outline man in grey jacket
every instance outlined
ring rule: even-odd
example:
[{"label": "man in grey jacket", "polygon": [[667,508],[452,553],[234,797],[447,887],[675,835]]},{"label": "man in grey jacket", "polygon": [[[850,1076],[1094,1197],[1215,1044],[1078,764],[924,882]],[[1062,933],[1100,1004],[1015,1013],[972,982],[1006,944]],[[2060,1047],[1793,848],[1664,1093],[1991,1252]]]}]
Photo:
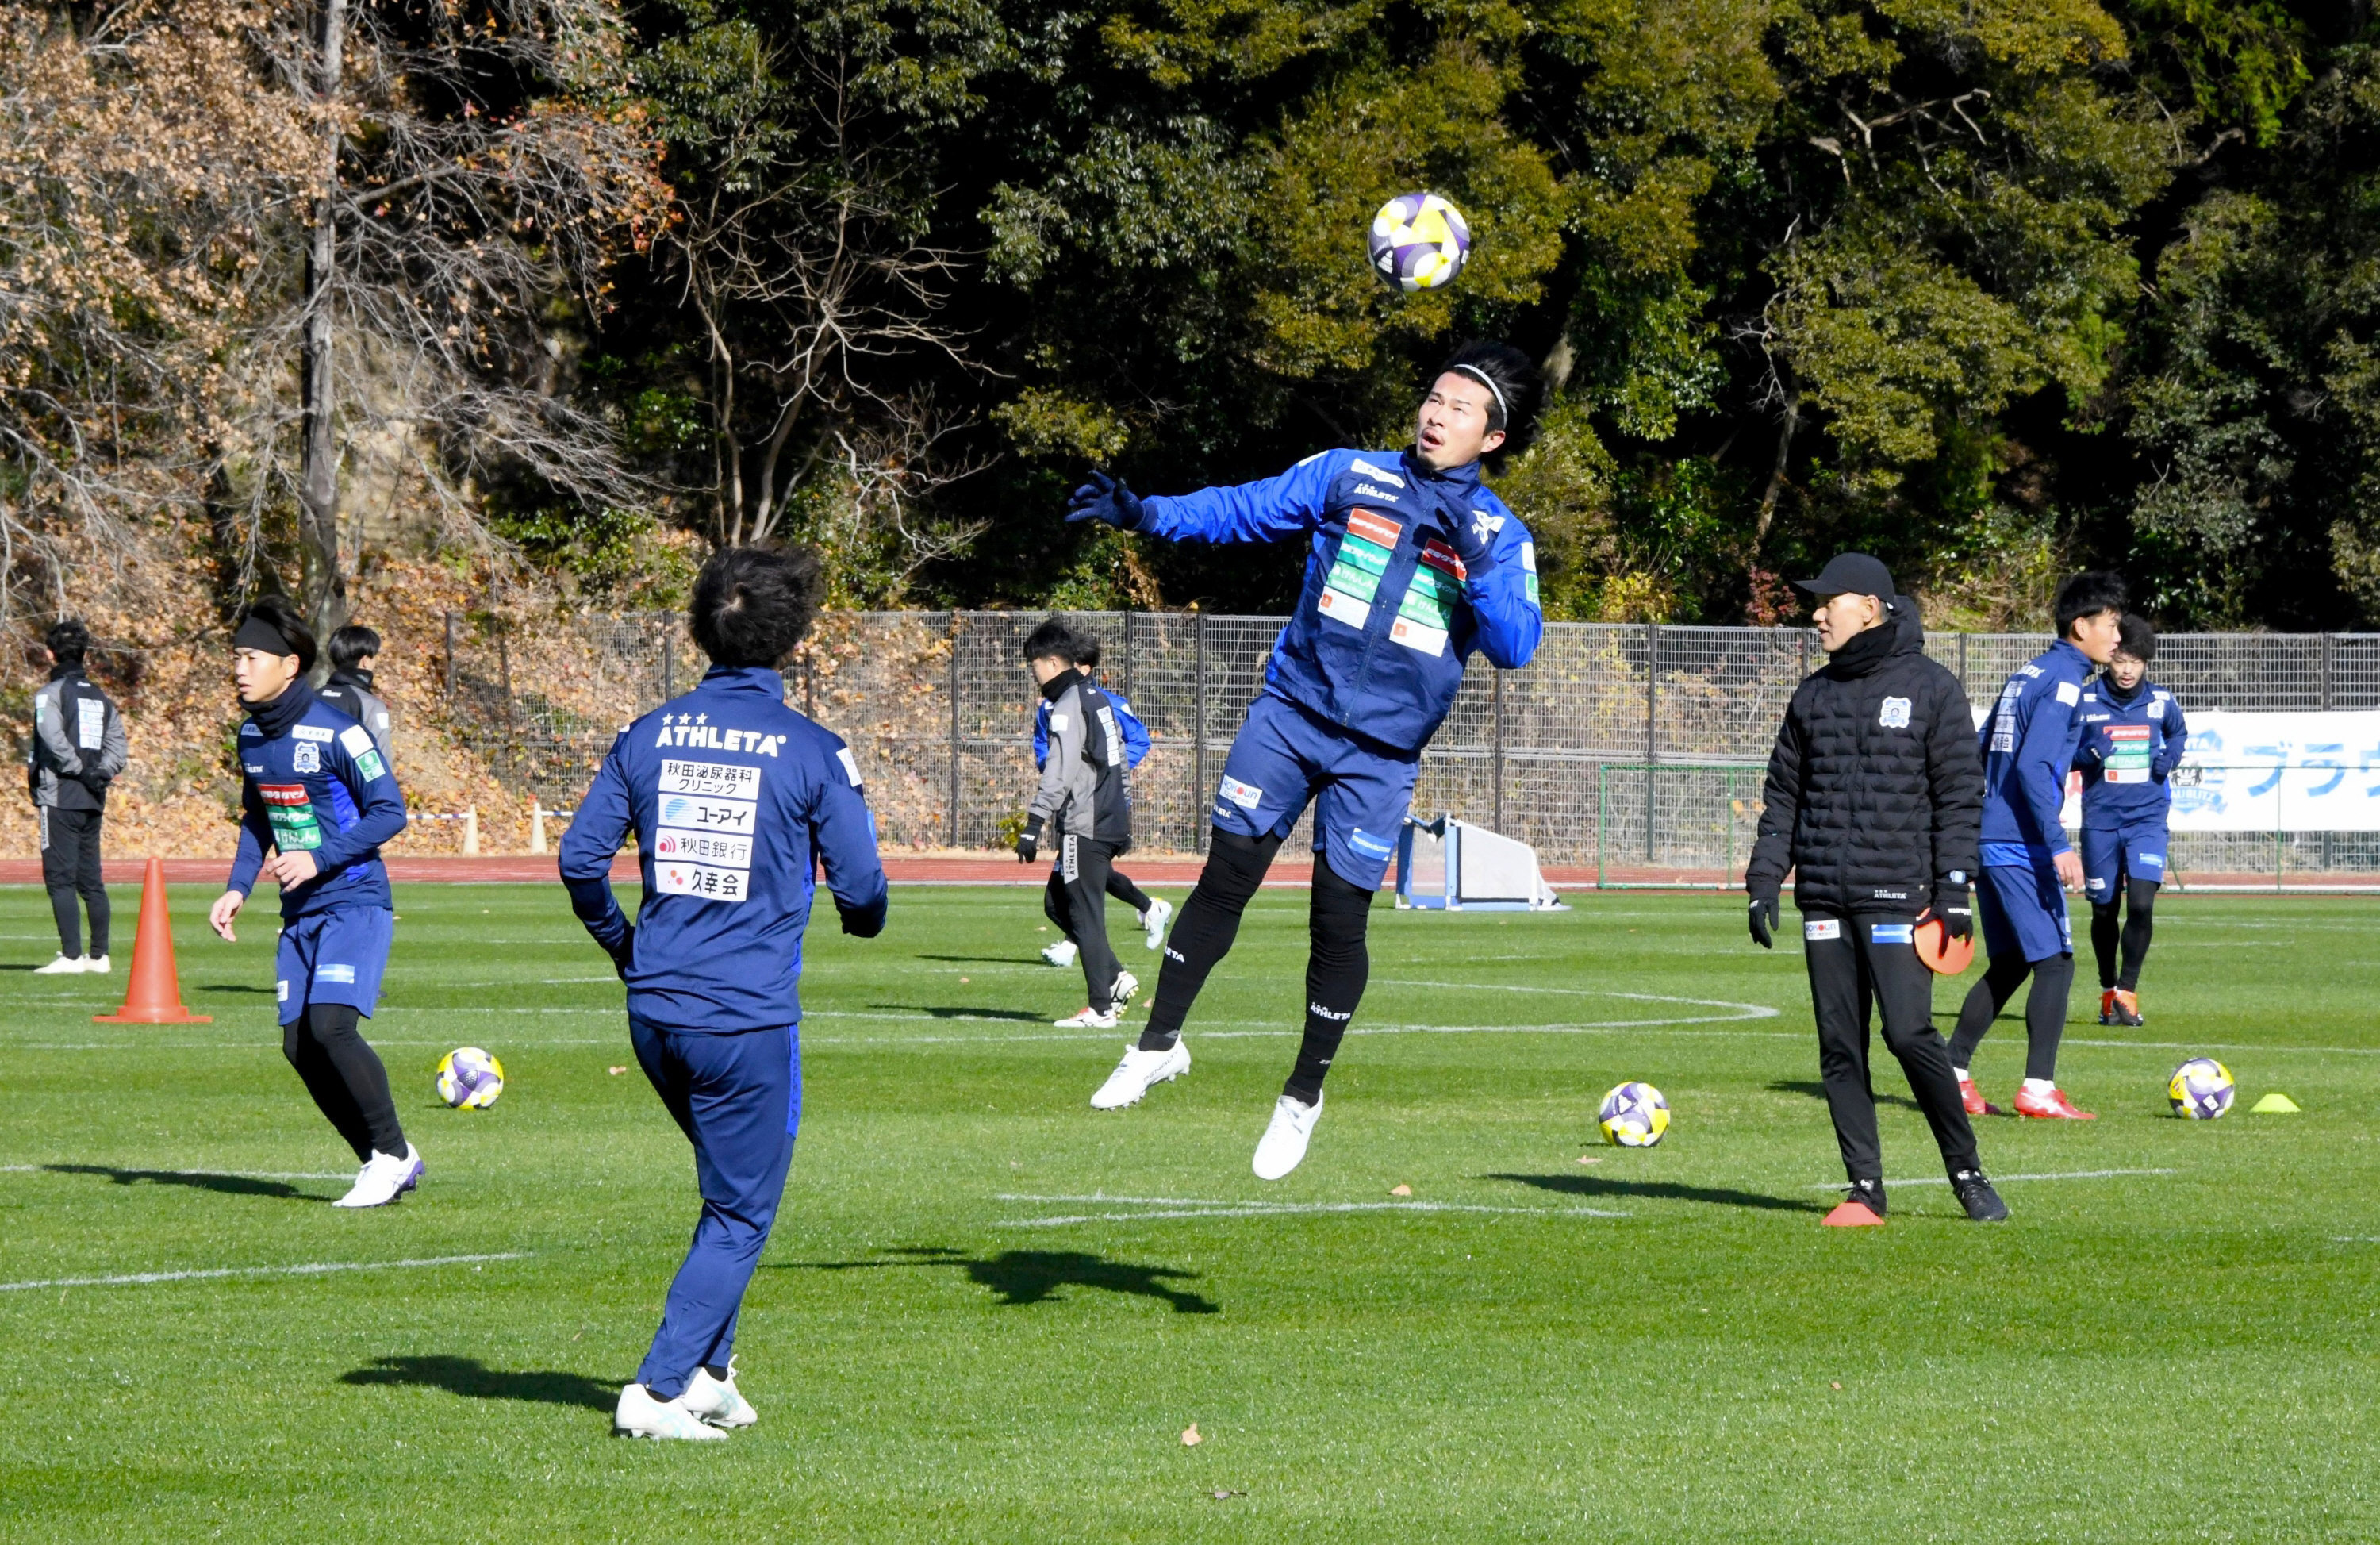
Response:
[{"label": "man in grey jacket", "polygon": [[[38,817],[44,878],[60,939],[59,955],[35,974],[108,973],[111,909],[102,878],[101,831],[108,785],[128,762],[128,743],[117,708],[83,671],[91,635],[82,622],[68,617],[53,626],[45,639],[53,667],[48,680],[34,695],[34,727],[28,740],[28,783]],[[91,948],[84,954],[79,903],[89,910]]]},{"label": "man in grey jacket", "polygon": [[394,769],[390,717],[386,705],[373,691],[373,667],[382,647],[382,637],[370,627],[350,624],[334,632],[327,650],[333,671],[315,695],[362,724],[377,747],[384,764]]},{"label": "man in grey jacket", "polygon": [[1046,829],[1061,845],[1054,882],[1045,894],[1045,909],[1064,935],[1077,943],[1089,1004],[1057,1026],[1113,1028],[1123,1006],[1137,990],[1137,979],[1123,969],[1108,940],[1105,915],[1107,885],[1113,860],[1130,847],[1128,756],[1113,708],[1100,688],[1077,668],[1088,650],[1087,641],[1063,621],[1052,616],[1036,627],[1023,651],[1037,686],[1050,705],[1049,754],[1016,849],[1021,862],[1035,862]]}]

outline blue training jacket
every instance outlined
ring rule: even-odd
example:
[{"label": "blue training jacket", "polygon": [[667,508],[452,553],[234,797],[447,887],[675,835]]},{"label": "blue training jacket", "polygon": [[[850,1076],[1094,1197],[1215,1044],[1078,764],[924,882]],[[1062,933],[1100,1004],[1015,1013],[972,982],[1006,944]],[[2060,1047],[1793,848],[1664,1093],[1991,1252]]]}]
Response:
[{"label": "blue training jacket", "polygon": [[344,907],[394,906],[379,847],[407,828],[407,811],[397,783],[369,732],[350,716],[317,699],[281,735],[267,737],[253,717],[244,720],[236,737],[243,772],[241,834],[226,889],[248,896],[259,877],[265,851],[311,851],[318,867],[317,879],[280,893],[281,912],[285,921]]},{"label": "blue training jacket", "polygon": [[2180,706],[2168,690],[2143,679],[2130,696],[2119,696],[2112,681],[2104,677],[2085,689],[2082,704],[2083,730],[2076,761],[2083,775],[2082,824],[2087,830],[2111,830],[2143,819],[2165,820],[2171,799],[2169,778],[2186,748],[2187,728]]},{"label": "blue training jacket", "polygon": [[560,846],[560,870],[576,912],[599,944],[616,956],[628,927],[608,879],[613,857],[633,833],[640,853],[642,896],[631,953],[623,969],[629,1014],[668,1029],[723,1033],[781,1028],[798,1022],[802,946],[820,862],[847,932],[871,937],[882,928],[889,894],[856,762],[842,739],[784,704],[783,679],[774,669],[711,667],[695,689],[633,723],[618,736],[584,797]]},{"label": "blue training jacket", "polygon": [[[1148,755],[1151,742],[1146,726],[1132,711],[1124,698],[1102,685],[1099,689],[1113,711],[1124,743],[1127,768],[1136,768]],[[1047,761],[1051,700],[1042,696],[1037,702],[1033,734],[1034,760],[1038,770]]]},{"label": "blue training jacket", "polygon": [[1978,735],[1985,769],[1985,794],[1980,836],[1983,865],[2025,866],[2072,848],[2060,820],[2067,775],[2072,767],[2082,730],[2082,703],[2086,682],[2097,667],[2070,641],[2062,640],[2010,676]]},{"label": "blue training jacket", "polygon": [[[1177,496],[1146,498],[1140,532],[1174,540],[1270,541],[1301,535],[1309,538],[1309,559],[1296,612],[1279,636],[1267,668],[1266,688],[1325,719],[1398,750],[1416,751],[1428,740],[1451,707],[1475,649],[1500,668],[1518,668],[1533,658],[1543,631],[1533,542],[1526,529],[1480,481],[1477,464],[1434,474],[1402,452],[1332,450],[1307,458],[1274,479]],[[1486,530],[1491,562],[1476,573],[1466,572],[1448,536],[1459,521]]]}]

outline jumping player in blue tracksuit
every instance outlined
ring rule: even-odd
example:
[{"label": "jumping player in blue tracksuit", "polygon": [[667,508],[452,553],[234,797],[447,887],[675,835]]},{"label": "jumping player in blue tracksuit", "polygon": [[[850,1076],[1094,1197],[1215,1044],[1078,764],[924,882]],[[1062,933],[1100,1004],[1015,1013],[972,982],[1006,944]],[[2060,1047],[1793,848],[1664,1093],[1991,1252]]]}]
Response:
[{"label": "jumping player in blue tracksuit", "polygon": [[2147,619],[2128,614],[2121,619],[2119,643],[2101,679],[2084,691],[2083,732],[2076,760],[2083,777],[2082,844],[2085,894],[2092,907],[2092,939],[2102,989],[2100,1024],[2134,1027],[2143,1023],[2137,998],[2138,979],[2153,933],[2153,903],[2168,871],[2170,776],[2186,748],[2187,728],[2180,705],[2168,690],[2145,679],[2156,649],[2156,633]]},{"label": "jumping player in blue tracksuit", "polygon": [[[1151,897],[1118,869],[1110,868],[1106,894],[1132,907],[1144,930],[1147,949],[1159,949],[1173,909],[1170,902]],[[1113,711],[1124,742],[1127,768],[1136,770],[1148,753],[1151,743],[1149,733],[1121,693],[1100,683],[1100,688]],[[1045,765],[1048,754],[1051,700],[1045,695],[1037,699],[1033,733],[1033,752],[1037,772]],[[1062,931],[1066,928],[1061,858],[1054,855],[1052,871],[1045,890],[1045,914]],[[1073,966],[1080,948],[1071,937],[1063,937],[1039,952],[1044,962],[1061,967]],[[1097,639],[1084,635],[1079,645],[1086,657],[1078,663],[1084,675],[1096,680],[1101,652]]]},{"label": "jumping player in blue tracksuit", "polygon": [[2028,1046],[2025,1078],[2014,1106],[2021,1116],[2089,1120],[2056,1085],[2056,1062],[2074,973],[2066,893],[2082,889],[2082,865],[2066,834],[2061,817],[2067,780],[2082,734],[2082,699],[2091,675],[2115,651],[2125,598],[2122,579],[2110,572],[2074,575],[2061,586],[2054,603],[2058,642],[2010,676],[1977,736],[1985,772],[1978,895],[1990,964],[1961,1004],[1950,1056],[1970,1114],[1989,1111],[1969,1074],[1973,1055],[1996,1016],[2029,975],[2034,979],[2026,1010]]},{"label": "jumping player in blue tracksuit", "polygon": [[[576,912],[625,979],[631,1041],[642,1069],[694,1147],[703,1209],[687,1255],[668,1293],[662,1321],[635,1382],[623,1388],[614,1417],[617,1431],[659,1439],[715,1439],[757,1418],[734,1382],[733,1349],[740,1303],[780,1206],[800,1112],[798,980],[818,865],[822,864],[845,932],[872,938],[885,923],[888,892],[856,765],[842,740],[786,705],[779,665],[809,629],[820,575],[814,554],[744,548],[714,554],[695,584],[690,627],[713,664],[695,689],[630,724],[613,742],[561,845],[560,868]],[[633,925],[617,906],[608,880],[613,857],[633,833],[640,858],[643,902]]]},{"label": "jumping player in blue tracksuit", "polygon": [[303,679],[314,663],[316,641],[292,605],[279,597],[266,597],[242,613],[234,635],[235,683],[249,717],[236,737],[243,772],[241,836],[225,890],[210,909],[210,922],[222,938],[236,943],[235,921],[261,875],[269,873],[279,888],[283,925],[276,955],[276,993],[285,1056],[362,1166],[354,1186],[334,1205],[350,1208],[383,1206],[419,1185],[425,1165],[402,1132],[382,1062],[358,1032],[358,1020],[373,1014],[393,937],[393,900],[378,848],[407,825],[403,797],[378,746],[363,725],[319,699]]},{"label": "jumping player in blue tracksuit", "polygon": [[1280,1179],[1301,1162],[1322,1105],[1322,1082],[1365,989],[1366,915],[1407,813],[1421,750],[1450,710],[1472,651],[1508,670],[1528,663],[1543,634],[1533,543],[1525,528],[1480,481],[1480,457],[1518,446],[1534,412],[1537,376],[1526,358],[1506,345],[1465,345],[1433,379],[1417,414],[1415,444],[1406,452],[1327,450],[1265,481],[1144,500],[1102,473],[1074,493],[1068,519],[1096,518],[1153,537],[1227,542],[1305,541],[1308,554],[1302,595],[1269,661],[1265,684],[1227,758],[1214,804],[1209,858],[1171,935],[1148,1027],[1091,1101],[1097,1109],[1125,1107],[1190,1066],[1181,1028],[1207,976],[1231,947],[1245,906],[1303,809],[1317,808],[1304,1041],[1253,1162],[1260,1178]]}]

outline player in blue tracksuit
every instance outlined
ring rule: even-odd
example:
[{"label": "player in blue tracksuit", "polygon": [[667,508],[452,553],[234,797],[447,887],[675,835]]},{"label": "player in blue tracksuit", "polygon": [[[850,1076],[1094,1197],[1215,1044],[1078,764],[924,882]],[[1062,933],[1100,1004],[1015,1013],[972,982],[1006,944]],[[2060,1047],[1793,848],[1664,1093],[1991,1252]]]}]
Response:
[{"label": "player in blue tracksuit", "polygon": [[2028,1047],[2025,1078],[2014,1106],[2022,1116],[2089,1120],[2056,1086],[2056,1064],[2074,970],[2065,893],[2082,889],[2082,864],[2067,836],[2061,817],[2067,780],[2082,734],[2082,698],[2093,672],[2109,659],[2117,645],[2125,599],[2123,580],[2113,573],[2093,572],[2071,576],[2058,590],[2054,611],[2058,642],[2010,676],[1977,736],[1985,774],[1978,897],[1990,964],[1961,1005],[1950,1055],[1970,1114],[1988,1111],[1969,1073],[1973,1053],[1998,1013],[2029,975],[2034,979],[2026,1007]]},{"label": "player in blue tracksuit", "polygon": [[[1149,896],[1126,875],[1112,867],[1108,871],[1106,893],[1132,908],[1144,930],[1147,949],[1158,949],[1172,910],[1171,903]],[[1124,742],[1127,768],[1137,769],[1148,753],[1151,742],[1148,731],[1121,694],[1100,683],[1101,690],[1112,710]],[[1065,902],[1062,856],[1053,856],[1052,872],[1045,888],[1045,913],[1064,935],[1070,913]],[[1046,695],[1037,698],[1032,748],[1037,771],[1045,765],[1048,754],[1051,700]],[[1069,934],[1041,950],[1041,958],[1052,966],[1064,967],[1075,963],[1079,946]],[[1101,653],[1098,640],[1086,635],[1078,641],[1085,657],[1078,663],[1084,675],[1096,679]]]},{"label": "player in blue tracksuit", "polygon": [[1231,947],[1244,908],[1302,810],[1316,806],[1310,937],[1303,1044],[1254,1162],[1261,1178],[1279,1179],[1301,1162],[1322,1103],[1322,1082],[1361,996],[1369,967],[1365,943],[1368,908],[1407,813],[1421,750],[1449,711],[1475,650],[1503,669],[1527,664],[1543,634],[1533,543],[1525,528],[1481,481],[1480,458],[1517,445],[1534,413],[1536,374],[1525,357],[1502,344],[1468,344],[1429,384],[1409,451],[1322,451],[1271,480],[1145,501],[1103,473],[1075,492],[1068,519],[1096,518],[1157,538],[1228,542],[1304,541],[1308,552],[1303,592],[1269,658],[1264,685],[1225,762],[1213,809],[1210,856],[1170,939],[1148,1027],[1091,1101],[1099,1109],[1124,1107],[1190,1065],[1180,1030],[1205,978]]},{"label": "player in blue tracksuit", "polygon": [[[739,548],[715,554],[696,581],[691,631],[713,663],[696,688],[628,725],[607,754],[560,848],[560,869],[575,911],[623,976],[632,1045],[646,1075],[693,1146],[703,1208],[688,1253],[668,1293],[662,1322],[635,1381],[621,1391],[615,1429],[654,1439],[712,1439],[757,1418],[735,1386],[732,1358],[739,1306],[781,1202],[800,1112],[798,981],[818,866],[822,865],[845,932],[872,938],[885,923],[888,892],[856,762],[841,739],[785,704],[779,665],[807,633],[817,604],[820,567],[813,554]],[[633,833],[639,853],[643,902],[633,925],[619,908],[608,881],[613,856]]]},{"label": "player in blue tracksuit", "polygon": [[276,993],[285,1056],[362,1166],[354,1186],[334,1205],[351,1208],[382,1206],[415,1187],[424,1173],[423,1161],[404,1137],[382,1060],[359,1034],[358,1020],[373,1014],[393,937],[393,900],[378,848],[407,825],[402,794],[368,729],[316,697],[303,677],[314,663],[316,641],[293,606],[280,597],[265,597],[242,613],[234,634],[234,679],[248,716],[236,737],[243,775],[241,835],[225,890],[210,909],[210,922],[222,938],[236,943],[235,921],[261,875],[270,874],[279,888],[283,925],[276,955]]},{"label": "player in blue tracksuit", "polygon": [[2187,728],[2180,705],[2169,691],[2145,679],[2156,649],[2156,633],[2147,619],[2128,614],[2121,619],[2119,643],[2101,679],[2084,691],[2083,732],[2076,760],[2083,777],[2082,844],[2085,894],[2092,907],[2092,939],[2102,988],[2100,1024],[2134,1027],[2143,1023],[2137,998],[2138,978],[2152,937],[2154,900],[2168,870],[2170,776],[2186,748]]}]

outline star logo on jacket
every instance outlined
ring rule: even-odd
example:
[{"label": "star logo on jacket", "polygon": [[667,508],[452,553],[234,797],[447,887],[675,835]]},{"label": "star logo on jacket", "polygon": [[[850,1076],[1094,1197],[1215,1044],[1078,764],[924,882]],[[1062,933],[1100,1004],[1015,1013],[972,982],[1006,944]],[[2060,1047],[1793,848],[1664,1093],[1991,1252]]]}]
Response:
[{"label": "star logo on jacket", "polygon": [[1879,712],[1879,723],[1883,727],[1894,729],[1907,729],[1911,722],[1912,700],[1906,698],[1886,697],[1882,701]]}]

